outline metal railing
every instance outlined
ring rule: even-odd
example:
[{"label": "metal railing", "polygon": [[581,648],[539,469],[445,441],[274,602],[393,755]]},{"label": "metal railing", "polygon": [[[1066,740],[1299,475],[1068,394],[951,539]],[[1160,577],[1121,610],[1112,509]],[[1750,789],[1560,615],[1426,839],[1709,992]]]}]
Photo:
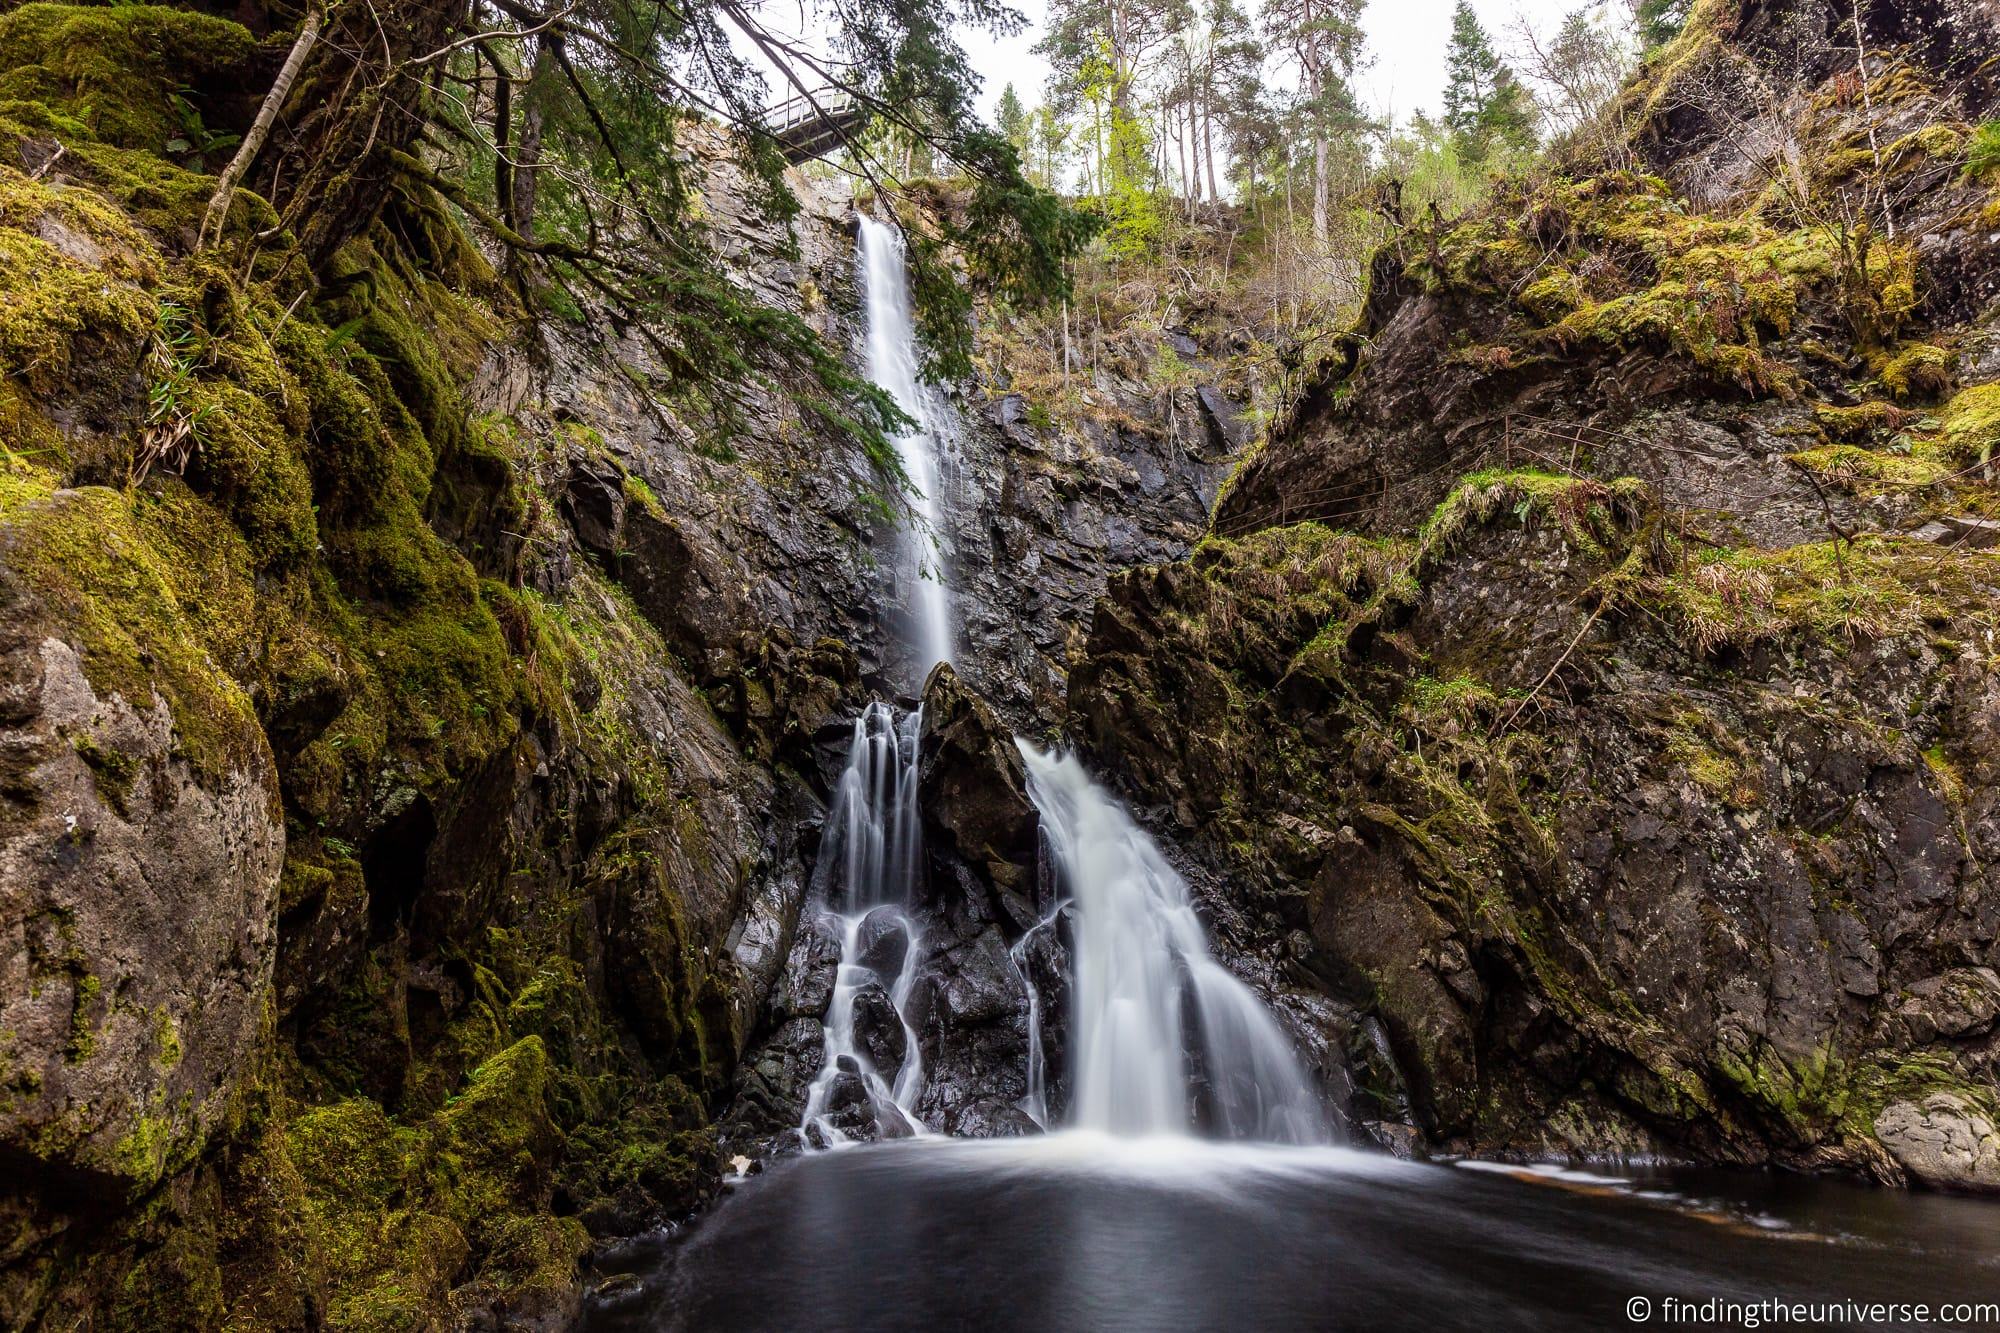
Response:
[{"label": "metal railing", "polygon": [[761,116],[764,127],[780,136],[816,121],[837,119],[853,114],[857,108],[857,101],[848,90],[830,85],[799,93],[764,109]]}]

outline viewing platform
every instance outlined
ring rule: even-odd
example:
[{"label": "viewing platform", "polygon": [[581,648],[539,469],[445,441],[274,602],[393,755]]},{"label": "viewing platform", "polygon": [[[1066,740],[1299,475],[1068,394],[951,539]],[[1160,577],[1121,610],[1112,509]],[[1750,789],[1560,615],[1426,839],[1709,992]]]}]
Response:
[{"label": "viewing platform", "polygon": [[841,147],[859,132],[869,116],[869,109],[844,89],[829,86],[800,93],[763,111],[764,127],[776,138],[787,161],[794,165],[825,156]]}]

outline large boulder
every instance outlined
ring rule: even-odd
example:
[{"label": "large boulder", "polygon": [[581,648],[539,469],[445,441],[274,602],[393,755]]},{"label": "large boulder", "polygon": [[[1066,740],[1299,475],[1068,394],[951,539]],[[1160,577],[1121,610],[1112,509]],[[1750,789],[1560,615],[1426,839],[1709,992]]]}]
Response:
[{"label": "large boulder", "polygon": [[911,943],[908,920],[896,907],[884,906],[871,910],[858,925],[855,952],[855,964],[870,970],[886,984],[894,983],[905,965]]},{"label": "large boulder", "polygon": [[[243,692],[205,657],[140,544],[88,526],[123,509],[108,492],[58,492],[0,538],[0,1147],[14,1182],[28,1189],[56,1182],[111,1197],[146,1190],[196,1155],[231,1109],[263,1022],[272,974],[276,891],[285,843],[272,758]],[[48,566],[40,540],[71,526],[123,554]]]},{"label": "large boulder", "polygon": [[969,691],[949,663],[942,663],[933,670],[924,689],[919,778],[920,797],[927,826],[938,844],[957,854],[1005,895],[1033,896],[1039,818],[1027,794],[1025,765],[1011,735],[988,705]]},{"label": "large boulder", "polygon": [[893,1085],[908,1053],[907,1032],[888,991],[877,982],[871,981],[858,988],[853,998],[852,1020],[856,1046],[867,1053],[874,1070],[885,1082]]},{"label": "large boulder", "polygon": [[1955,1093],[1936,1093],[1919,1102],[1895,1102],[1882,1109],[1873,1123],[1876,1135],[1901,1166],[1916,1180],[1936,1187],[2000,1192],[2000,1131],[1990,1111]]}]

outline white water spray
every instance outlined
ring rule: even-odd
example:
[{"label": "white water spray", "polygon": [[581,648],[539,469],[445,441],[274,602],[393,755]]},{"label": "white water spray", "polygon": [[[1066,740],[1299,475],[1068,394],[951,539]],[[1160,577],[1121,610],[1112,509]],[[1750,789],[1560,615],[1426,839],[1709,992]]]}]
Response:
[{"label": "white water spray", "polygon": [[1046,1060],[1042,1026],[1042,996],[1034,978],[1029,953],[1037,936],[1052,930],[1071,905],[1067,898],[1059,898],[1054,907],[1010,947],[1010,959],[1023,985],[1028,1004],[1028,1052],[1026,1076],[1027,1092],[1017,1105],[1040,1128],[1046,1132],[1050,1127],[1046,1090]]},{"label": "white water spray", "polygon": [[[923,933],[911,910],[924,868],[917,798],[917,753],[922,709],[900,717],[887,705],[876,701],[856,720],[846,768],[839,783],[819,864],[828,927],[839,932],[841,948],[834,989],[824,1019],[824,1062],[809,1091],[800,1129],[809,1142],[836,1147],[852,1140],[843,1126],[870,1119],[885,1138],[923,1134],[913,1108],[923,1089],[924,1068],[920,1041],[905,1012],[922,961]],[[950,418],[919,380],[908,273],[896,231],[863,215],[857,245],[865,307],[866,372],[915,423],[894,440],[912,495],[912,523],[903,543],[917,681],[952,654],[952,633],[940,535],[938,441]],[[901,1058],[894,1069],[881,1068],[881,992],[882,988],[901,1028]],[[856,1079],[867,1095],[864,1117],[854,1091]],[[872,997],[868,1014],[857,1012],[863,996]]]},{"label": "white water spray", "polygon": [[858,250],[865,306],[867,373],[916,424],[896,437],[895,446],[912,489],[913,526],[904,544],[919,682],[937,662],[951,660],[953,648],[949,598],[944,579],[938,446],[949,434],[950,414],[920,382],[908,275],[900,239],[893,228],[864,215],[859,218]]},{"label": "white water spray", "polygon": [[1325,1141],[1325,1114],[1284,1032],[1250,989],[1211,957],[1184,880],[1167,864],[1153,841],[1072,757],[1045,753],[1017,740],[1028,767],[1030,792],[1074,907],[1070,1031],[1073,1122],[1079,1127],[1121,1135],[1178,1135],[1190,1132],[1198,1096],[1210,1128],[1224,1137],[1296,1143]]},{"label": "white water spray", "polygon": [[[855,723],[848,757],[828,820],[820,862],[827,924],[840,932],[841,954],[831,1000],[824,1020],[823,1064],[810,1089],[800,1128],[811,1139],[836,1147],[850,1138],[835,1122],[832,1104],[841,1073],[849,1072],[861,1079],[879,1132],[890,1138],[924,1133],[912,1109],[923,1088],[923,1058],[918,1036],[905,1014],[922,955],[922,933],[908,909],[917,887],[922,854],[917,793],[917,759],[922,709],[899,716],[886,703],[870,703]],[[879,1069],[857,1024],[856,1000],[871,984],[884,987],[902,1030],[903,1059],[895,1070]],[[905,941],[893,969],[884,964],[895,949],[877,950],[882,937],[900,931]]]}]

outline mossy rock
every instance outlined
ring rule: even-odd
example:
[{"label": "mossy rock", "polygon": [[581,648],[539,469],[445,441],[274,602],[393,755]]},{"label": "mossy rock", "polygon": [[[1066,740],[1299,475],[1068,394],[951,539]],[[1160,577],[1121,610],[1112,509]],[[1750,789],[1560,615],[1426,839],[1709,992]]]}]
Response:
[{"label": "mossy rock", "polygon": [[1923,343],[1910,343],[1899,348],[1882,363],[1879,376],[1883,388],[1897,400],[1938,398],[1951,388],[1953,356],[1943,348]]},{"label": "mossy rock", "polygon": [[[144,500],[99,487],[57,491],[49,480],[0,472],[0,562],[27,597],[25,609],[78,648],[91,687],[100,695],[119,694],[137,707],[148,707],[157,696],[173,712],[176,742],[198,779],[218,788],[233,774],[268,763],[249,697],[216,659],[217,634],[232,627],[216,607],[248,592],[246,584],[226,577],[210,588],[177,587],[176,572],[203,565],[207,550],[179,544],[170,528],[143,519]],[[220,535],[211,524],[201,537],[212,541]]]},{"label": "mossy rock", "polygon": [[0,101],[40,102],[67,115],[105,144],[167,156],[188,128],[187,115],[200,113],[178,91],[192,85],[225,87],[247,83],[258,44],[241,24],[193,10],[157,5],[75,5],[29,2],[0,17]]}]

